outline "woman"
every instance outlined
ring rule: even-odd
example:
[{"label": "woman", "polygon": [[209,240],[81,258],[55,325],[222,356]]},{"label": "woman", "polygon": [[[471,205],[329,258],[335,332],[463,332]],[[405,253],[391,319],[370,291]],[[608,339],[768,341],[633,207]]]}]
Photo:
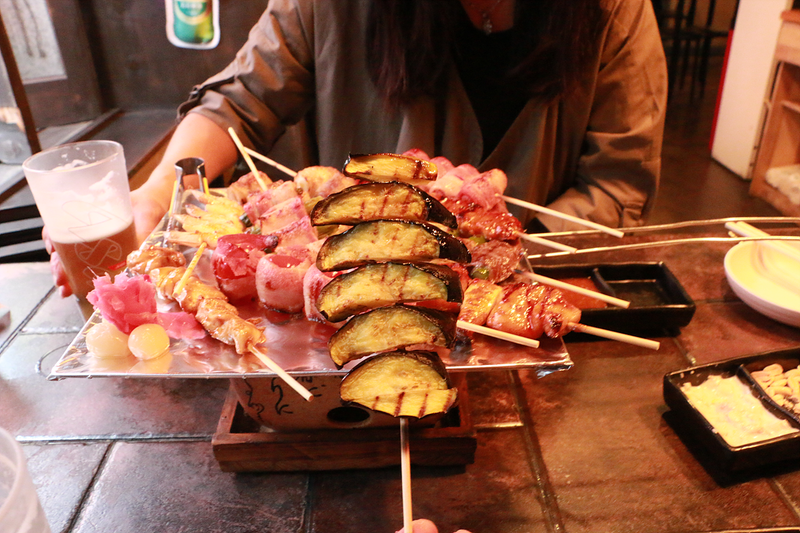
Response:
[{"label": "woman", "polygon": [[[203,157],[209,178],[214,178],[236,163],[238,153],[226,130],[231,125],[246,145],[266,154],[289,128],[301,122],[307,126],[292,138],[291,152],[298,166],[317,164],[341,167],[349,153],[400,152],[413,148],[449,158],[454,164],[469,163],[481,169],[501,168],[510,177],[506,194],[610,226],[641,225],[655,197],[660,169],[660,156],[666,100],[666,62],[650,0],[336,0],[272,0],[242,49],[227,68],[193,90],[189,100],[180,107],[182,118],[162,161],[145,184],[133,193],[137,231],[142,240],[166,212],[175,175],[174,162],[185,157]],[[512,209],[531,229],[554,231],[577,228],[564,220]]]}]

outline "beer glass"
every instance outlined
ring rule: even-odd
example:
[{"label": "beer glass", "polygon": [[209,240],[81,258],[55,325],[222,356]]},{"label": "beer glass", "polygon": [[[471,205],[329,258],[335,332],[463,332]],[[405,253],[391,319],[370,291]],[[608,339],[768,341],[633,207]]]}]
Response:
[{"label": "beer glass", "polygon": [[108,273],[112,276],[124,269],[127,255],[137,247],[127,172],[122,145],[113,141],[97,140],[60,145],[38,153],[28,158],[23,164],[23,170],[39,211],[68,278],[70,286],[77,297],[84,315],[88,317],[92,309],[85,296],[93,289],[93,279]]}]

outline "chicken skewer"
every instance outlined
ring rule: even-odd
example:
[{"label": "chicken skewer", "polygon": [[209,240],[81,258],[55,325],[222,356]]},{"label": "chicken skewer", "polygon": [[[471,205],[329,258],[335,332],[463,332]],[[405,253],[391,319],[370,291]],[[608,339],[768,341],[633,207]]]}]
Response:
[{"label": "chicken skewer", "polygon": [[204,209],[192,204],[185,204],[185,214],[173,214],[170,219],[180,222],[182,226],[182,231],[170,230],[165,233],[165,237],[168,242],[197,248],[203,242],[210,248],[216,248],[218,237],[231,234],[242,233],[245,228],[241,218],[244,213],[243,207],[236,202],[222,196],[200,192],[193,192],[194,198],[204,205]]},{"label": "chicken skewer", "polygon": [[163,297],[177,302],[184,311],[194,315],[197,320],[214,339],[234,347],[238,354],[252,353],[309,402],[313,396],[309,391],[265,355],[259,347],[266,339],[262,330],[250,322],[241,318],[236,308],[228,302],[227,298],[220,290],[205,283],[192,273],[205,247],[201,245],[187,268],[165,266],[151,269],[147,272],[153,281],[159,294]]}]

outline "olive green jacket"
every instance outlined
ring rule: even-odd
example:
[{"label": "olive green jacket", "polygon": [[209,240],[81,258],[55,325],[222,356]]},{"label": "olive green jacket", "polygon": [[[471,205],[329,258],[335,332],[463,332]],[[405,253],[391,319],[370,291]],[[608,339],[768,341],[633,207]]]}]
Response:
[{"label": "olive green jacket", "polygon": [[[608,15],[593,66],[579,90],[547,106],[530,101],[493,152],[481,164],[482,138],[479,125],[454,66],[451,70],[445,102],[437,111],[433,98],[420,98],[399,112],[388,112],[369,78],[365,60],[365,31],[369,0],[273,0],[233,62],[226,69],[195,88],[180,112],[200,112],[226,128],[231,124],[246,145],[279,158],[284,165],[300,168],[313,164],[341,167],[349,153],[401,152],[417,147],[432,156],[443,155],[456,164],[470,163],[483,170],[499,167],[509,175],[507,194],[613,227],[640,225],[652,205],[658,185],[667,86],[665,57],[650,0],[601,0]],[[550,230],[579,229],[575,225],[547,216],[539,217]],[[514,208],[510,209],[525,222],[535,215]]]}]

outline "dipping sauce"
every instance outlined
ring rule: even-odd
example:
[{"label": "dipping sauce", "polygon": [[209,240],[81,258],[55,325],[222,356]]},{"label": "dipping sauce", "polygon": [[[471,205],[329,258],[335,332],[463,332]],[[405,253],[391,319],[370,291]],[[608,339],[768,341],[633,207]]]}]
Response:
[{"label": "dipping sauce", "polygon": [[779,418],[770,412],[753,393],[748,385],[735,376],[725,377],[718,375],[710,375],[704,382],[696,386],[686,383],[680,386],[682,391],[693,405],[730,446],[735,447],[762,441],[800,431],[792,426],[787,420]]},{"label": "dipping sauce", "polygon": [[[581,309],[598,309],[608,307],[605,302],[592,297],[574,292],[562,290],[564,298],[567,302]],[[573,285],[596,292],[601,292],[591,278],[586,277],[582,278],[574,277],[576,278],[559,278],[559,281]]]}]

